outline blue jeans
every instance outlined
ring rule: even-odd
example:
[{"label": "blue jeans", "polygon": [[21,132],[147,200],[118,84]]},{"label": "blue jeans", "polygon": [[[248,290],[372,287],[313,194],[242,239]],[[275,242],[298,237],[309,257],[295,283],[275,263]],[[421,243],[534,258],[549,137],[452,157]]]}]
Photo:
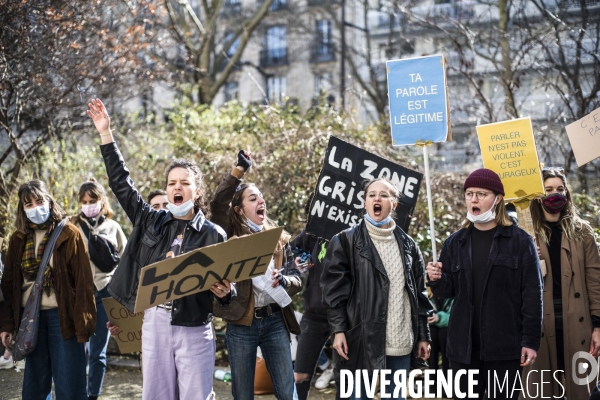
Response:
[{"label": "blue jeans", "polygon": [[106,368],[106,352],[110,336],[110,333],[106,325],[108,318],[101,298],[111,297],[106,287],[99,291],[94,288],[97,313],[96,326],[94,335],[90,337],[88,344],[89,348],[89,366],[87,388],[87,392],[89,396],[98,396],[101,394],[102,386]]},{"label": "blue jeans", "polygon": [[231,323],[227,325],[226,338],[226,346],[228,351],[232,378],[232,395],[235,400],[254,400],[254,380],[256,361],[257,347],[260,346],[266,363],[267,369],[272,379],[275,397],[279,400],[297,400],[297,394],[295,388],[289,336],[281,312],[277,312],[263,319],[254,318],[250,327]]},{"label": "blue jeans", "polygon": [[[398,392],[398,397],[393,396],[396,386],[393,377],[396,371],[402,370],[406,370],[406,380],[408,380],[408,376],[410,371],[411,354],[402,356],[386,356],[386,364],[385,368],[391,371],[391,375],[390,384],[386,386],[385,391],[391,396],[387,398],[392,398],[402,400],[406,400],[405,397],[402,397],[402,392],[401,387]],[[353,396],[351,398],[356,400],[373,399],[367,396],[365,390],[364,381],[363,383],[361,379],[361,397],[356,397],[353,392]],[[408,385],[407,388],[408,391]]]},{"label": "blue jeans", "polygon": [[26,365],[23,382],[22,398],[29,400],[52,400],[51,387],[54,380],[56,400],[87,400],[85,386],[86,382],[85,371],[85,355],[84,344],[76,342],[78,337],[74,336],[67,340],[63,340],[61,336],[58,309],[40,310],[38,337],[36,347],[26,358]]}]

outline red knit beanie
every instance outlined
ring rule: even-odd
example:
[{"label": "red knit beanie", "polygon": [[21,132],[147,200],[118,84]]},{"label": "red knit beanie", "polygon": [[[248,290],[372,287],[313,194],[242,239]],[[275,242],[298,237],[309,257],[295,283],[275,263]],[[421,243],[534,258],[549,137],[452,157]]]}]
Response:
[{"label": "red knit beanie", "polygon": [[503,185],[499,176],[493,171],[485,168],[481,168],[476,170],[471,173],[465,181],[463,188],[464,192],[467,188],[476,187],[490,190],[497,194],[504,195],[505,194]]}]

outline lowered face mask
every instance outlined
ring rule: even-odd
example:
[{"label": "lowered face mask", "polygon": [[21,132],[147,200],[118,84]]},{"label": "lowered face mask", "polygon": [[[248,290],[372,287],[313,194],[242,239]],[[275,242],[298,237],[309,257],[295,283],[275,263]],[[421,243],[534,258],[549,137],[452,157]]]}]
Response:
[{"label": "lowered face mask", "polygon": [[544,210],[550,214],[557,214],[561,212],[566,205],[567,201],[566,196],[558,193],[553,193],[546,196],[541,199],[541,203]]},{"label": "lowered face mask", "polygon": [[169,202],[167,206],[168,211],[172,213],[176,218],[180,218],[183,217],[188,214],[189,211],[193,208],[194,204],[193,199],[191,199],[187,201],[178,206]]},{"label": "lowered face mask", "polygon": [[475,224],[484,224],[494,220],[496,216],[495,208],[496,210],[495,204],[498,196],[496,196],[493,203],[492,207],[487,211],[478,215],[473,215],[469,210],[467,214],[467,219],[471,222]]}]

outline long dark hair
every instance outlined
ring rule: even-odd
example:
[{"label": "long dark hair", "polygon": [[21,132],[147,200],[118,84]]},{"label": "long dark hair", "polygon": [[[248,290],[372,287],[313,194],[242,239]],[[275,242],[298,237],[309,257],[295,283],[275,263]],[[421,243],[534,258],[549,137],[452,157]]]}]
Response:
[{"label": "long dark hair", "polygon": [[194,182],[198,190],[200,190],[200,195],[195,199],[194,204],[195,208],[201,210],[206,216],[207,212],[207,209],[204,197],[205,190],[205,186],[202,173],[199,168],[197,164],[189,160],[185,159],[177,159],[172,161],[166,169],[165,176],[165,187],[167,187],[169,173],[175,168],[183,168],[187,170],[193,177]]},{"label": "long dark hair", "polygon": [[[248,224],[246,216],[241,213],[235,212],[236,208],[243,209],[244,192],[251,187],[256,187],[256,185],[252,183],[242,183],[236,190],[232,199],[229,214],[231,224],[234,235],[239,236],[245,235],[253,233]],[[275,252],[281,251],[285,245],[289,240],[291,236],[285,231],[283,231]],[[264,230],[276,228],[277,224],[270,219],[267,215],[266,208],[265,211]]]},{"label": "long dark hair", "polygon": [[95,200],[100,201],[101,205],[101,210],[99,215],[104,215],[108,218],[112,218],[114,214],[109,202],[108,197],[105,190],[94,178],[90,178],[90,179],[82,184],[79,190],[79,194],[78,195],[80,204],[83,200],[83,198],[86,194],[90,197]]},{"label": "long dark hair", "polygon": [[30,222],[27,217],[24,208],[25,201],[32,201],[34,202],[40,199],[48,200],[50,213],[50,218],[55,221],[59,221],[65,218],[66,214],[50,194],[44,182],[37,180],[32,180],[21,185],[18,190],[18,198],[17,215],[15,221],[15,225],[16,231],[25,234],[27,234],[34,230],[29,226]]},{"label": "long dark hair", "polygon": [[[562,230],[568,240],[581,240],[585,232],[583,228],[587,223],[579,217],[578,212],[573,202],[571,194],[572,190],[563,171],[555,168],[551,168],[542,170],[543,183],[548,179],[557,177],[561,179],[566,191],[566,206],[560,211],[559,223]],[[548,244],[550,239],[551,229],[546,220],[543,208],[541,204],[541,199],[533,199],[530,203],[529,207],[535,233],[540,236],[541,240]]]}]

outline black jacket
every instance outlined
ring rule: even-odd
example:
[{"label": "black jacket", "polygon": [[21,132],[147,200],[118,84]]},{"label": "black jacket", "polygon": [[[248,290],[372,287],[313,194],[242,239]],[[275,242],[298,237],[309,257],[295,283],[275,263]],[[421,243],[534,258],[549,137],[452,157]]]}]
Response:
[{"label": "black jacket", "polygon": [[482,360],[487,361],[520,359],[522,346],[538,351],[542,329],[542,281],[536,247],[531,236],[521,229],[513,225],[508,227],[498,226],[492,245],[488,261],[482,303],[472,305],[473,287],[471,253],[471,235],[478,232],[472,227],[464,228],[456,232],[447,239],[443,246],[439,260],[442,264],[442,278],[436,281],[430,281],[429,285],[435,295],[444,298],[455,298],[449,322],[447,336],[447,355],[449,359],[462,363],[470,363],[472,351],[471,327],[474,307],[480,307],[481,322],[480,327],[481,343],[480,354]]},{"label": "black jacket", "polygon": [[306,273],[308,277],[306,282],[305,289],[302,294],[303,298],[303,302],[304,314],[309,314],[318,318],[327,319],[327,307],[323,304],[322,291],[320,284],[320,280],[323,270],[323,266],[322,262],[328,241],[308,233],[304,230],[290,242],[292,249],[299,248],[306,252],[311,252],[311,262],[315,264]]},{"label": "black jacket", "polygon": [[[353,370],[364,369],[371,371],[385,368],[385,357],[388,298],[401,294],[389,292],[390,282],[382,262],[362,220],[358,225],[344,231],[333,237],[329,244],[323,264],[321,283],[323,291],[323,300],[328,308],[328,319],[333,333],[345,332],[350,361],[342,361],[341,368]],[[411,316],[414,338],[414,349],[416,351],[419,341],[431,341],[426,315],[432,311],[432,307],[428,299],[424,281],[424,265],[421,253],[412,239],[398,227],[394,231],[405,268],[406,287],[411,305]]]},{"label": "black jacket", "polygon": [[[132,233],[108,289],[110,295],[133,313],[141,268],[164,259],[171,246],[177,230],[177,220],[168,212],[154,210],[149,204],[144,202],[130,177],[129,171],[125,166],[123,158],[115,143],[100,146],[109,179],[109,185],[134,226]],[[207,324],[212,320],[213,294],[209,291],[205,291],[172,301],[171,325],[198,326]],[[226,234],[220,227],[207,220],[201,211],[197,210],[195,218],[188,223],[181,248],[182,253],[226,241]]]}]

